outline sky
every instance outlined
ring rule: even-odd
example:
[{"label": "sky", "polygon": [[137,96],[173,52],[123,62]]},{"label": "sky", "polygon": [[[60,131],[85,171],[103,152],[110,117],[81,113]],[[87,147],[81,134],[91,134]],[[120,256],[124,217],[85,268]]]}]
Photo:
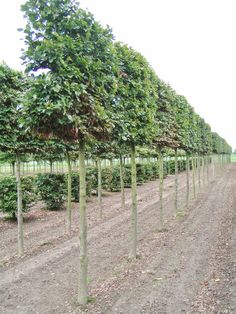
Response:
[{"label": "sky", "polygon": [[[212,129],[227,140],[232,147],[236,149],[236,38],[235,34],[236,28],[236,0],[106,0],[80,0],[81,7],[86,8],[94,14],[95,18],[103,24],[111,27],[116,40],[124,42],[143,54],[155,70],[159,77],[170,84],[178,93],[184,95],[199,114],[211,125]],[[20,58],[23,45],[22,36],[16,29],[24,26],[24,21],[20,6],[25,0],[0,0],[0,63],[3,59],[11,67],[24,70]]]}]

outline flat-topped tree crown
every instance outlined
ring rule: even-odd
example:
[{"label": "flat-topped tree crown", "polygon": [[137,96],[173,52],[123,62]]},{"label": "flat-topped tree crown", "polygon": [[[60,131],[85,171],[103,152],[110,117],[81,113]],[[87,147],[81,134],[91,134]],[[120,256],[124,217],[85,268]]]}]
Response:
[{"label": "flat-topped tree crown", "polygon": [[24,30],[26,49],[22,56],[28,72],[43,70],[36,78],[29,95],[29,101],[26,109],[29,115],[28,123],[34,131],[48,137],[56,137],[68,141],[77,140],[89,136],[93,136],[99,139],[107,137],[112,127],[109,115],[109,108],[114,98],[114,93],[116,86],[116,64],[113,49],[113,37],[110,29],[102,27],[99,23],[95,21],[92,15],[86,11],[81,9],[75,1],[69,0],[29,0],[21,7],[27,20],[27,24]]},{"label": "flat-topped tree crown", "polygon": [[209,155],[212,151],[212,134],[210,125],[207,123],[206,123],[204,119],[201,119],[201,137],[202,143],[204,143],[202,151],[204,155]]},{"label": "flat-topped tree crown", "polygon": [[199,137],[199,133],[198,116],[194,111],[194,110],[189,104],[189,116],[188,114],[189,123],[186,141],[186,145],[185,150],[189,153],[196,153],[198,152],[199,142],[200,141]]},{"label": "flat-topped tree crown", "polygon": [[26,152],[29,151],[33,140],[27,132],[24,126],[21,122],[24,95],[27,87],[27,78],[20,72],[12,69],[3,63],[4,64],[0,64],[0,150],[2,151],[14,153]]},{"label": "flat-topped tree crown", "polygon": [[156,100],[155,126],[155,136],[153,140],[153,144],[159,148],[169,147],[174,148],[179,147],[178,139],[176,135],[177,129],[177,125],[175,117],[175,99],[176,95],[173,89],[167,84],[161,80],[157,78],[157,87],[158,97]]},{"label": "flat-topped tree crown", "polygon": [[154,86],[153,81],[157,77],[146,60],[141,54],[121,43],[115,43],[116,55],[119,62],[119,79],[115,102],[114,103],[114,109],[116,113],[114,118],[115,130],[112,137],[121,143],[132,144],[136,145],[151,141],[153,135],[153,131],[155,112],[155,102],[157,95],[156,86]]},{"label": "flat-topped tree crown", "polygon": [[177,136],[180,148],[186,151],[190,150],[189,129],[191,127],[190,122],[190,107],[187,100],[184,96],[176,94],[175,101],[176,118],[177,128]]}]

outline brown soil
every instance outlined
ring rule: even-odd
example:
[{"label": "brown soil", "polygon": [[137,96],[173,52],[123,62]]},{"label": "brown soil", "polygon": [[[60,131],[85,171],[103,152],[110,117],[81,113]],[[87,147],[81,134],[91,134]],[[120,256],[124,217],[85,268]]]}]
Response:
[{"label": "brown soil", "polygon": [[103,219],[99,219],[96,196],[88,201],[88,220],[89,286],[90,302],[86,308],[79,307],[76,302],[78,265],[79,257],[77,203],[73,207],[73,231],[71,236],[65,235],[65,211],[51,212],[39,209],[44,205],[38,204],[25,217],[24,231],[25,235],[25,255],[21,259],[16,256],[16,244],[17,232],[15,223],[0,221],[0,313],[127,313],[236,313],[236,249],[236,227],[236,165],[230,165],[224,175],[219,176],[199,191],[196,200],[192,199],[188,212],[185,208],[185,174],[180,174],[180,210],[177,216],[174,212],[174,177],[169,175],[165,181],[164,196],[165,228],[160,231],[159,218],[158,182],[152,181],[138,187],[138,238],[139,258],[132,262],[127,259],[129,245],[130,223],[130,190],[126,189],[126,210],[120,208],[120,193],[106,193],[103,198],[104,215]]}]

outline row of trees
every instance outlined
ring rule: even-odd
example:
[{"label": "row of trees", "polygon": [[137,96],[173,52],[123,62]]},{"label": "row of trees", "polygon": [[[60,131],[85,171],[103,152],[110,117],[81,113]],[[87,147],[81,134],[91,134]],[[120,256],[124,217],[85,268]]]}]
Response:
[{"label": "row of trees", "polygon": [[[212,133],[210,127],[194,110],[183,96],[179,95],[167,84],[160,79],[143,56],[125,44],[114,42],[111,30],[100,25],[91,14],[84,10],[73,0],[28,0],[22,7],[27,23],[23,31],[26,47],[22,57],[26,68],[26,75],[11,69],[5,64],[0,65],[0,151],[13,153],[16,157],[16,172],[18,191],[18,246],[19,254],[23,254],[22,206],[20,170],[20,157],[26,153],[47,153],[52,155],[63,152],[67,159],[69,169],[71,169],[71,155],[78,151],[79,157],[80,189],[80,203],[79,207],[80,221],[79,231],[80,245],[79,282],[78,302],[84,305],[87,301],[87,234],[86,211],[86,170],[85,163],[86,153],[95,157],[99,170],[103,156],[111,153],[120,158],[122,183],[123,156],[129,153],[131,157],[132,173],[132,199],[131,220],[132,232],[129,258],[137,258],[137,201],[136,178],[136,147],[148,147],[156,151],[159,157],[160,181],[160,200],[162,205],[163,163],[163,153],[170,148],[174,150],[177,164],[178,149],[185,150],[188,164],[190,154],[197,156],[194,160],[200,161],[200,156],[208,156],[213,153],[220,154],[230,154],[231,148],[217,133]],[[68,232],[70,228],[71,210],[69,197],[71,182],[71,178],[68,174]],[[176,165],[176,209],[177,211],[178,179]],[[99,202],[101,202],[101,188],[99,188]]]}]

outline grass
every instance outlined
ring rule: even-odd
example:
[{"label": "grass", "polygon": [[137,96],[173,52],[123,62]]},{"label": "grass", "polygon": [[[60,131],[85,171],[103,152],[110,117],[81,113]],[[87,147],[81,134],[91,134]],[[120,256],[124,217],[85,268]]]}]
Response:
[{"label": "grass", "polygon": [[236,162],[236,152],[235,154],[231,154],[231,162]]}]

